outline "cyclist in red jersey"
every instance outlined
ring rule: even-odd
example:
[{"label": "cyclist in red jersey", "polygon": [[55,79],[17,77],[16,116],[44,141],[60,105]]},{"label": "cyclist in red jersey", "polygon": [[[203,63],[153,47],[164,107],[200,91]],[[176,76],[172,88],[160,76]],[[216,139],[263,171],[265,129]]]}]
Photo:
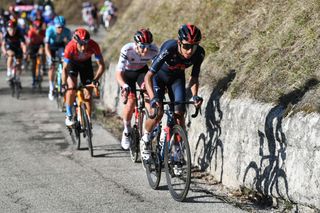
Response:
[{"label": "cyclist in red jersey", "polygon": [[32,85],[34,88],[35,84],[35,79],[36,59],[38,53],[40,55],[42,60],[42,64],[45,64],[44,57],[44,46],[45,30],[42,29],[42,24],[40,20],[37,20],[33,22],[33,26],[28,32],[27,36],[28,40],[27,45],[28,52],[31,60],[32,68],[31,66],[32,74]]},{"label": "cyclist in red jersey", "polygon": [[[78,73],[80,74],[80,78],[82,85],[93,83],[98,86],[98,81],[102,75],[105,69],[105,66],[102,54],[99,46],[94,40],[90,39],[90,35],[88,31],[83,28],[78,28],[75,32],[71,41],[67,45],[64,52],[64,60],[62,74],[62,84],[64,88],[76,88],[77,82]],[[66,118],[65,122],[66,126],[70,126],[74,124],[74,122],[72,119],[72,109],[71,107],[75,99],[76,94],[76,90],[67,90],[66,95]],[[95,75],[94,75],[91,58],[92,55],[95,55],[96,60],[98,67]],[[84,100],[91,100],[92,90],[84,90]],[[87,107],[90,116],[91,112],[91,101],[88,102]]]}]

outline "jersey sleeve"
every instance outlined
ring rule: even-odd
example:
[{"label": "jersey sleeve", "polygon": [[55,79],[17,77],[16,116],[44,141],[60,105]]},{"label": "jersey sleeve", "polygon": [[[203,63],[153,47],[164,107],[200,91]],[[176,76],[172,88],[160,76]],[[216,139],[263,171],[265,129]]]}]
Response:
[{"label": "jersey sleeve", "polygon": [[168,49],[164,48],[164,49],[160,51],[158,55],[156,55],[152,62],[150,69],[150,71],[154,73],[158,72],[168,57],[169,57],[170,53]]},{"label": "jersey sleeve", "polygon": [[71,59],[72,53],[71,55],[72,45],[72,41],[70,41],[65,48],[64,53],[64,61],[65,63],[69,63]]},{"label": "jersey sleeve", "polygon": [[127,49],[125,45],[124,47],[122,47],[119,58],[117,66],[117,70],[120,71],[124,72],[125,70],[125,66],[128,59],[127,53]]},{"label": "jersey sleeve", "polygon": [[49,43],[50,38],[51,34],[51,28],[48,28],[45,33],[45,41],[44,39],[45,43]]},{"label": "jersey sleeve", "polygon": [[95,57],[96,60],[99,60],[103,58],[102,55],[100,47],[101,46],[97,45],[99,44],[93,41],[93,50]]}]

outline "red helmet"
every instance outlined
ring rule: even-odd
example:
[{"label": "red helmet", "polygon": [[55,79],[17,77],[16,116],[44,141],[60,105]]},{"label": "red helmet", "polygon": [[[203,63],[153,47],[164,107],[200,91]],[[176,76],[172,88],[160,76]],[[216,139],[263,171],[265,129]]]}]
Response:
[{"label": "red helmet", "polygon": [[7,27],[10,28],[16,28],[17,27],[17,23],[15,21],[11,20],[10,19],[7,23]]},{"label": "red helmet", "polygon": [[38,29],[41,28],[42,24],[40,20],[36,20],[33,22],[33,26]]},{"label": "red helmet", "polygon": [[135,33],[134,38],[135,42],[140,43],[145,43],[149,44],[153,42],[153,36],[151,32],[147,29],[141,29]]},{"label": "red helmet", "polygon": [[75,30],[73,38],[75,39],[77,43],[82,44],[87,44],[89,42],[90,38],[90,34],[86,29],[82,28],[79,28]]},{"label": "red helmet", "polygon": [[201,31],[194,25],[190,24],[185,24],[181,26],[178,32],[178,38],[180,41],[184,40],[192,44],[200,41],[202,37],[201,35]]}]

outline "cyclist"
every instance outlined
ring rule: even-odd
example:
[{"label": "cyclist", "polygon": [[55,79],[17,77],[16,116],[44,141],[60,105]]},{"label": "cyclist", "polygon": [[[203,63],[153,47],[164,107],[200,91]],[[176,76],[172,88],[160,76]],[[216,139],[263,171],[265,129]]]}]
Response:
[{"label": "cyclist", "polygon": [[54,58],[59,57],[63,57],[61,56],[64,50],[65,45],[72,39],[72,35],[71,31],[67,28],[65,27],[66,21],[65,23],[65,18],[62,16],[56,16],[54,19],[54,26],[50,26],[46,31],[45,42],[45,50],[47,61],[49,68],[48,74],[49,82],[49,92],[48,96],[49,100],[54,100],[53,92],[54,86],[55,64],[51,62]]},{"label": "cyclist", "polygon": [[[37,54],[41,55],[42,56],[41,59],[44,60],[44,44],[45,32],[46,31],[42,30],[42,24],[40,20],[37,20],[33,22],[33,26],[28,32],[28,41],[27,45],[29,54],[30,56],[32,67],[32,86],[34,89],[35,85],[35,78],[36,60]],[[42,61],[42,64],[44,64],[44,61]]]},{"label": "cyclist", "polygon": [[[64,54],[64,60],[62,74],[62,84],[64,88],[76,88],[77,82],[78,72],[80,75],[80,79],[82,84],[84,85],[92,83],[98,86],[98,81],[102,75],[105,69],[105,66],[102,54],[99,46],[94,40],[90,39],[90,34],[85,28],[79,28],[75,30],[73,38],[67,45]],[[72,117],[72,106],[75,99],[76,91],[74,90],[66,90],[66,118],[65,122],[66,126],[70,126],[74,124]],[[92,89],[85,89],[84,94],[84,100],[90,100],[86,107],[87,107],[90,116],[91,114],[91,99]],[[95,75],[94,75],[91,58],[92,55],[95,55],[96,60],[98,67]]]},{"label": "cyclist", "polygon": [[147,63],[158,54],[158,49],[155,44],[151,44],[153,40],[153,36],[151,32],[147,29],[141,29],[135,33],[134,38],[134,42],[128,43],[122,47],[117,67],[116,78],[118,82],[121,87],[121,94],[128,96],[128,101],[125,106],[123,112],[123,120],[124,128],[122,136],[121,144],[123,149],[128,149],[130,145],[130,140],[131,120],[135,105],[135,101],[136,81],[140,87],[140,89],[144,81],[144,77],[148,69]]},{"label": "cyclist", "polygon": [[21,65],[22,59],[26,52],[25,39],[23,35],[17,30],[17,25],[15,21],[9,20],[7,24],[7,31],[3,38],[2,45],[2,49],[3,55],[7,55],[7,74],[8,80],[12,79],[13,75],[12,70],[13,72],[14,57],[16,60],[16,81],[18,82],[20,81],[21,69]]},{"label": "cyclist", "polygon": [[[159,107],[159,112],[156,119],[147,119],[145,126],[145,132],[141,140],[142,149],[141,150],[141,155],[144,160],[149,160],[151,151],[149,134],[155,126],[161,119],[163,115],[163,106],[161,103],[164,97],[165,89],[167,88],[169,97],[171,101],[180,102],[185,101],[186,97],[185,78],[185,69],[192,66],[191,76],[188,87],[190,87],[196,107],[200,107],[202,100],[198,95],[199,80],[198,79],[201,65],[204,59],[205,53],[204,49],[199,44],[201,40],[201,32],[195,25],[185,24],[178,29],[178,40],[168,40],[161,46],[159,54],[157,55],[145,77],[146,89],[151,100],[150,103],[151,107]],[[185,105],[181,104],[177,104],[174,108],[174,115],[177,123],[184,127],[184,121]]]}]

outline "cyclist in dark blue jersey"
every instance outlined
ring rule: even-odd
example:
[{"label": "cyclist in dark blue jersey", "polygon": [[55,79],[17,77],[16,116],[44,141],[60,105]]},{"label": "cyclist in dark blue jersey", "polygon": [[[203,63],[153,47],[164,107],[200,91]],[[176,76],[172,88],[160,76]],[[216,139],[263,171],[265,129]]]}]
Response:
[{"label": "cyclist in dark blue jersey", "polygon": [[[188,87],[190,87],[195,102],[197,107],[200,107],[202,102],[202,98],[198,96],[199,78],[200,68],[205,56],[205,51],[199,44],[201,40],[201,32],[195,25],[185,24],[180,27],[178,34],[178,40],[167,40],[161,47],[159,53],[153,61],[151,66],[145,77],[145,83],[148,94],[151,100],[150,103],[152,107],[159,107],[159,112],[156,119],[147,119],[145,126],[145,133],[142,138],[141,144],[145,146],[141,150],[141,155],[144,160],[149,160],[151,151],[150,142],[150,133],[157,123],[162,119],[163,113],[163,107],[161,103],[164,97],[166,89],[167,89],[169,97],[171,101],[180,102],[186,101],[186,90],[185,85],[186,81],[185,76],[185,69],[192,66],[191,76]],[[177,123],[184,127],[184,121],[185,105],[179,104],[175,106],[174,112]]]}]

